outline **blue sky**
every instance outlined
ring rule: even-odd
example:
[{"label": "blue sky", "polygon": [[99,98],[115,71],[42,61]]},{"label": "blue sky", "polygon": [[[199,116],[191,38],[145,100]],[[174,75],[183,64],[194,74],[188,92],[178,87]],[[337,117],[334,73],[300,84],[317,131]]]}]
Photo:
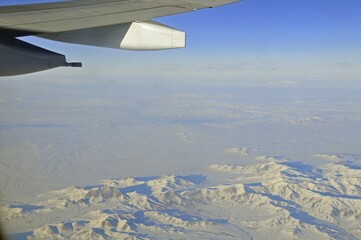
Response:
[{"label": "blue sky", "polygon": [[[360,27],[361,21],[361,1],[357,0],[246,0],[239,3],[218,8],[156,19],[167,25],[186,31],[188,36],[186,49],[155,52],[136,52],[85,47],[33,39],[28,40],[47,48],[65,54],[69,59],[83,62],[85,67],[81,70],[75,70],[77,74],[86,76],[97,71],[106,72],[110,75],[121,75],[131,77],[163,77],[168,78],[174,76],[186,78],[223,78],[246,79],[253,78],[257,79],[264,78],[296,79],[300,78],[345,79],[356,79],[361,78],[361,35]],[[37,1],[3,0],[2,5],[28,3]],[[56,70],[56,74],[65,74],[66,69]],[[103,67],[100,63],[106,63]],[[75,73],[72,69],[71,74]]]}]

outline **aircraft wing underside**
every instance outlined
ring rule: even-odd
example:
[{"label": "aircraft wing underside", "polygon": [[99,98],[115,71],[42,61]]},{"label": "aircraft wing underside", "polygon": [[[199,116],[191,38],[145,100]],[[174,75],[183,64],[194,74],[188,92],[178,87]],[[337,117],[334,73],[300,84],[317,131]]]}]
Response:
[{"label": "aircraft wing underside", "polygon": [[111,25],[135,21],[145,21],[153,18],[188,12],[198,9],[208,8],[235,2],[235,0],[80,0],[76,1],[72,1],[40,4],[0,7],[0,28],[2,28],[40,33],[58,32],[95,27]]}]

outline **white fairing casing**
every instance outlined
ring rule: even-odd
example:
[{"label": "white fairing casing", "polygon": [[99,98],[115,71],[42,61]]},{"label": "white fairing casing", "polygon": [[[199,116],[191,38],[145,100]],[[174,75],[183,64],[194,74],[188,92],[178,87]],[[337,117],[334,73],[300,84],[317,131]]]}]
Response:
[{"label": "white fairing casing", "polygon": [[124,49],[135,50],[156,50],[177,48],[181,48],[185,47],[185,41],[186,37],[184,32],[177,30],[155,22],[133,22],[130,27],[120,44],[120,48]]},{"label": "white fairing casing", "polygon": [[148,21],[146,22],[133,22],[116,25],[72,31],[56,33],[52,33],[37,35],[40,37],[65,42],[88,45],[103,47],[133,50],[158,50],[178,48],[183,48],[186,44],[186,33],[153,21]]}]

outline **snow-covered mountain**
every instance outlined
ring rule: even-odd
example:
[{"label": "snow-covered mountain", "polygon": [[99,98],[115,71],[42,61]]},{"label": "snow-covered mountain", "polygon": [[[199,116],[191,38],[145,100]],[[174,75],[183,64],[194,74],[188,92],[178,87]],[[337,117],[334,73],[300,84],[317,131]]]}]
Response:
[{"label": "snow-covered mountain", "polygon": [[223,184],[211,185],[206,176],[187,176],[133,177],[105,180],[97,186],[78,187],[74,186],[39,196],[40,201],[32,204],[12,204],[1,209],[7,225],[21,232],[11,235],[15,238],[42,239],[270,239],[361,239],[361,168],[340,157],[339,161],[323,164],[316,168],[301,162],[293,161],[271,156],[260,156],[255,158],[256,163],[248,165],[214,164],[209,167],[211,175],[219,172],[225,175]]}]

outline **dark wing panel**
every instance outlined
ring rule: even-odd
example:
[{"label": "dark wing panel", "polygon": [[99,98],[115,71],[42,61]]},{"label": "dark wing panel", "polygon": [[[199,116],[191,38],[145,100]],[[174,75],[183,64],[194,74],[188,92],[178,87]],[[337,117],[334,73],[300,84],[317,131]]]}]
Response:
[{"label": "dark wing panel", "polygon": [[63,2],[2,7],[0,9],[0,28],[16,30],[24,32],[43,33],[59,32],[111,25],[135,21],[145,21],[153,18],[181,13],[190,12],[196,9],[200,9],[218,6],[240,1],[238,0],[79,0]]}]

